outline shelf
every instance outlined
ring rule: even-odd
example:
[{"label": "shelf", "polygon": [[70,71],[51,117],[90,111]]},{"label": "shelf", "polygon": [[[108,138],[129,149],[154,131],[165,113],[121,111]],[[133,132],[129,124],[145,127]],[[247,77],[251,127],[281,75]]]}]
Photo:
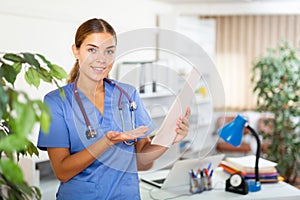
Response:
[{"label": "shelf", "polygon": [[144,98],[155,98],[166,97],[173,96],[173,94],[169,92],[157,92],[153,93],[140,93],[140,97],[143,99]]},{"label": "shelf", "polygon": [[193,102],[198,105],[201,104],[206,104],[211,103],[211,100],[207,98],[208,99],[200,99],[196,98]]},{"label": "shelf", "polygon": [[202,95],[198,93],[195,93],[195,98],[193,99],[193,103],[196,104],[204,104],[211,103],[211,98],[208,97],[210,96],[202,97]]}]

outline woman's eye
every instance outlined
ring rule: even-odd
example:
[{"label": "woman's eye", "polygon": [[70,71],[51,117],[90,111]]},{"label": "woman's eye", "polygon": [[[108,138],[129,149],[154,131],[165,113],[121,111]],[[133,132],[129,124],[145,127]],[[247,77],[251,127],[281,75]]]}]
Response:
[{"label": "woman's eye", "polygon": [[92,53],[96,53],[96,49],[94,48],[90,48],[89,47],[88,52]]},{"label": "woman's eye", "polygon": [[114,54],[114,50],[106,50],[106,53],[109,55],[113,55]]}]

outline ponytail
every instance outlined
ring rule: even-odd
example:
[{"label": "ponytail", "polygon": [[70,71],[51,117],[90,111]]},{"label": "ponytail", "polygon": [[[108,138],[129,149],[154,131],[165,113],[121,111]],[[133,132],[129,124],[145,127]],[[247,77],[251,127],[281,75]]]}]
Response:
[{"label": "ponytail", "polygon": [[76,78],[79,72],[79,64],[77,59],[70,73],[69,74],[69,79],[67,80],[67,84],[68,84],[75,81]]}]

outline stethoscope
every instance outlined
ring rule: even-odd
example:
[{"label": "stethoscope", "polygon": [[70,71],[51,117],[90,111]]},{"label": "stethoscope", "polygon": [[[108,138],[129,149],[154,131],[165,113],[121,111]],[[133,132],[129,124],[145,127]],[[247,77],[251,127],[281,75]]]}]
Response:
[{"label": "stethoscope", "polygon": [[[108,83],[116,87],[120,92],[120,96],[118,102],[118,107],[120,115],[122,126],[122,132],[124,129],[124,121],[122,109],[123,109],[121,103],[123,93],[124,94],[128,100],[130,106],[131,118],[132,130],[135,129],[135,122],[134,111],[136,110],[137,106],[135,102],[131,99],[127,92],[113,81],[109,79],[105,78],[103,80]],[[78,78],[80,76],[77,76],[74,82],[73,86],[73,90],[75,97],[76,100],[83,115],[87,128],[86,134],[86,138],[89,139],[97,137],[97,133],[92,127],[86,113],[81,100],[80,96],[78,92],[77,84]],[[136,139],[128,141],[124,141],[125,144],[130,146],[134,145],[137,141],[137,139]]]}]

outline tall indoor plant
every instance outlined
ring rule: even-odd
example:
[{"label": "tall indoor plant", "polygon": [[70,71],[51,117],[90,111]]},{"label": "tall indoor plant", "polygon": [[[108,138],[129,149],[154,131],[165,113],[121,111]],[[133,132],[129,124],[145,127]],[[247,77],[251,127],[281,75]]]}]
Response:
[{"label": "tall indoor plant", "polygon": [[289,42],[281,40],[277,48],[268,50],[268,55],[260,58],[254,63],[252,74],[252,81],[255,85],[254,90],[258,95],[257,104],[258,111],[270,112],[274,115],[274,119],[265,123],[272,123],[272,134],[267,134],[263,135],[266,139],[271,141],[268,147],[267,155],[269,159],[278,162],[278,169],[281,175],[283,175],[287,182],[294,183],[299,172],[300,168],[300,119],[300,54],[299,56],[300,51],[299,47],[293,47]]},{"label": "tall indoor plant", "polygon": [[[41,128],[47,132],[51,117],[47,106],[41,100],[31,99],[25,91],[19,91],[15,84],[16,79],[24,78],[28,84],[38,88],[41,81],[56,85],[60,89],[58,82],[67,77],[66,72],[60,67],[50,62],[42,54],[22,53],[0,53],[0,120],[0,187],[0,199],[40,199],[41,195],[39,189],[33,186],[29,186],[24,179],[22,171],[17,162],[20,155],[38,155],[37,147],[27,138],[31,134],[36,123],[40,123]],[[22,78],[20,74],[25,74]]]}]

